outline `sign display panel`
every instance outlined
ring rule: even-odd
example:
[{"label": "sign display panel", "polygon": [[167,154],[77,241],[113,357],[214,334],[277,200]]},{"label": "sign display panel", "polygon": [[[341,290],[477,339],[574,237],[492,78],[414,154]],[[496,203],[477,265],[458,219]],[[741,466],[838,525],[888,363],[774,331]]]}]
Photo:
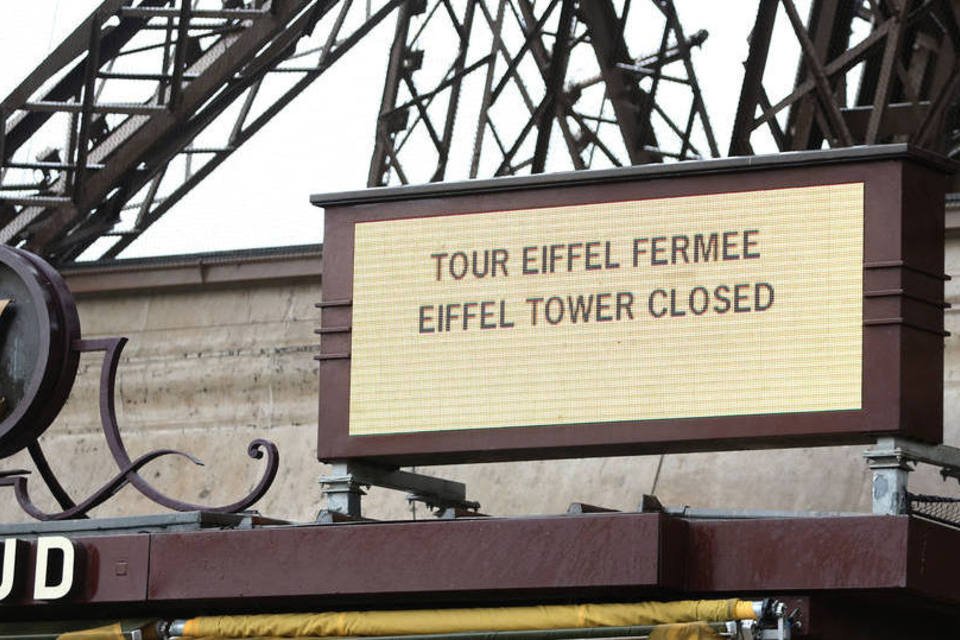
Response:
[{"label": "sign display panel", "polygon": [[863,405],[864,187],[863,181],[785,188],[359,222],[354,227],[352,323],[348,433],[355,436],[584,424],[601,429],[605,423],[748,415],[861,410]]},{"label": "sign display panel", "polygon": [[882,435],[940,443],[943,429],[944,277],[944,198],[949,167],[936,158],[898,145],[890,146],[381,189],[313,196],[312,203],[326,207],[319,382],[319,460],[362,459],[378,465],[414,465],[867,443]]}]

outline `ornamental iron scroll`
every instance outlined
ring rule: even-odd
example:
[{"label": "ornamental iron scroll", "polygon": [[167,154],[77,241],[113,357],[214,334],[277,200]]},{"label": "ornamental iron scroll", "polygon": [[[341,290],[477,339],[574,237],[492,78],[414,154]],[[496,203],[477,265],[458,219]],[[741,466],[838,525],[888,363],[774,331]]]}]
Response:
[{"label": "ornamental iron scroll", "polygon": [[[120,355],[128,339],[119,337],[90,340],[82,339],[79,319],[73,297],[61,276],[41,258],[22,250],[0,244],[0,459],[26,449],[34,462],[40,476],[61,508],[59,512],[47,513],[32,503],[27,486],[27,470],[0,471],[0,486],[12,486],[20,508],[38,520],[60,520],[86,517],[87,512],[105,502],[125,486],[130,485],[155,503],[174,510],[232,513],[246,510],[259,500],[274,482],[279,464],[279,452],[271,441],[256,439],[248,445],[248,455],[256,460],[267,456],[264,472],[254,488],[245,497],[226,505],[212,506],[189,503],[169,497],[149,484],[139,473],[144,466],[160,457],[181,456],[198,465],[204,464],[192,455],[172,449],[159,449],[132,460],[123,442],[116,416],[115,403],[116,378]],[[110,452],[118,468],[118,474],[83,500],[76,503],[57,479],[40,446],[39,438],[57,417],[72,389],[81,353],[104,352],[100,378],[99,408],[101,427]]]}]

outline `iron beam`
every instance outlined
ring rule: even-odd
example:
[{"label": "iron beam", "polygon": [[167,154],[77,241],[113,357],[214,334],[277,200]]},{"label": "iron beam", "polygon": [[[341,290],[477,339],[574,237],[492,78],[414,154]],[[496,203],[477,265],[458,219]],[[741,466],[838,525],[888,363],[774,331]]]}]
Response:
[{"label": "iron beam", "polygon": [[82,106],[79,119],[79,132],[77,138],[76,167],[73,180],[73,199],[75,203],[82,199],[90,139],[90,126],[93,115],[92,109],[95,101],[95,93],[96,79],[100,64],[100,36],[101,32],[99,15],[96,13],[91,25],[82,98]]},{"label": "iron beam", "polygon": [[763,72],[766,64],[778,7],[778,0],[760,0],[755,23],[750,35],[748,56],[745,66],[744,80],[734,121],[729,152],[730,156],[745,155],[753,155],[753,150],[750,141],[751,134],[755,127],[754,120],[762,89]]},{"label": "iron beam", "polygon": [[579,4],[580,16],[590,29],[591,41],[607,90],[607,94],[612,104],[629,159],[632,164],[643,164],[660,161],[660,155],[647,150],[659,147],[650,119],[652,97],[617,67],[617,63],[630,63],[631,59],[611,0],[595,0]]},{"label": "iron beam", "polygon": [[546,158],[554,121],[560,112],[557,103],[561,99],[564,80],[566,76],[570,50],[570,42],[575,14],[574,0],[563,0],[549,63],[549,69],[547,74],[545,103],[537,118],[537,136],[531,169],[532,173],[541,173],[545,170]]},{"label": "iron beam", "polygon": [[386,183],[385,178],[389,170],[387,147],[391,147],[394,135],[385,116],[392,111],[397,101],[402,74],[402,70],[408,49],[407,43],[411,14],[409,2],[404,2],[397,11],[397,19],[394,36],[389,55],[374,142],[374,149],[367,181],[368,186],[380,186]]}]

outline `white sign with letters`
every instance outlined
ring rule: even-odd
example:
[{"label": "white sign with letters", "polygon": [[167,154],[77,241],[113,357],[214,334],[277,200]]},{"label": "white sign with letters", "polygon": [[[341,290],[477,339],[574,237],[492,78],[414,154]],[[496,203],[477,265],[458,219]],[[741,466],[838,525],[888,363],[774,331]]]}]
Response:
[{"label": "white sign with letters", "polygon": [[[50,601],[62,599],[72,591],[75,583],[78,553],[75,543],[65,536],[43,536],[36,539],[36,557],[34,571],[33,600]],[[18,561],[28,552],[29,542],[16,538],[3,539],[2,566],[0,570],[0,602],[7,600],[14,594],[21,579],[17,571],[26,565]]]}]

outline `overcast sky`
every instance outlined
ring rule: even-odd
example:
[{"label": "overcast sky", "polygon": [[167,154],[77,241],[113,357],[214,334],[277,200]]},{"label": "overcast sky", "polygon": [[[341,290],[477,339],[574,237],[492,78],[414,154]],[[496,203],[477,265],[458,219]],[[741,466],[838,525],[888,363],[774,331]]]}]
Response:
[{"label": "overcast sky", "polygon": [[[322,241],[322,212],[308,204],[309,194],[364,187],[366,179],[389,42],[393,31],[393,19],[388,19],[192,192],[123,255],[129,257],[318,242]],[[694,55],[694,62],[722,154],[726,152],[742,79],[742,65],[747,53],[746,39],[752,24],[758,0],[715,1],[707,0],[677,0],[676,4],[687,35],[704,28],[711,32],[708,41]],[[60,40],[100,3],[92,0],[0,0],[0,95],[6,96]],[[796,46],[785,20],[779,20],[775,54],[767,77],[788,93],[796,68]],[[630,44],[634,56],[656,49],[658,42]],[[801,2],[803,12],[809,2]]]}]

